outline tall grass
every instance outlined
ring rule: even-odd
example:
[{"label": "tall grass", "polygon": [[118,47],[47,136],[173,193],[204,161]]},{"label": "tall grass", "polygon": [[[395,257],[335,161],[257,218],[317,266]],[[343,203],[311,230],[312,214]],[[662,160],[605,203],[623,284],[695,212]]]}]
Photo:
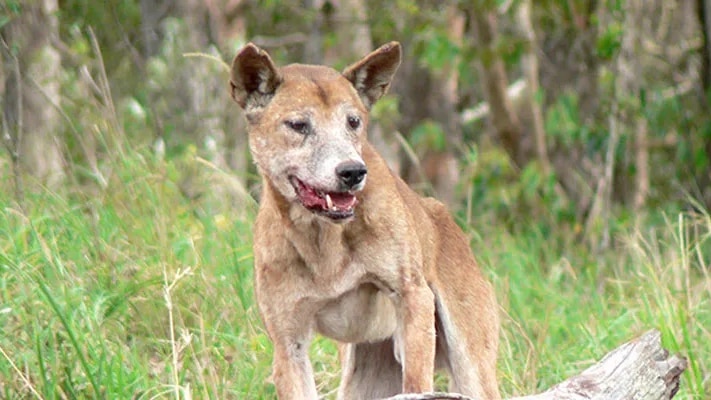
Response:
[{"label": "tall grass", "polygon": [[[123,159],[107,188],[89,195],[83,192],[30,192],[21,209],[14,200],[8,175],[4,175],[0,202],[0,397],[9,399],[30,398],[167,398],[184,399],[275,398],[269,382],[271,349],[254,305],[251,270],[251,213],[196,214],[194,206],[180,194],[170,161],[156,161],[138,149]],[[538,392],[578,372],[621,343],[654,328],[662,331],[664,346],[689,358],[678,399],[703,399],[709,392],[709,361],[711,357],[711,279],[709,275],[711,218],[704,213],[667,215],[659,224],[642,215],[633,225],[619,227],[613,249],[594,255],[564,232],[544,235],[531,225],[514,234],[495,225],[467,226],[476,255],[495,285],[504,317],[499,368],[502,390],[506,396]],[[332,398],[338,379],[337,350],[332,342],[318,338],[311,351],[320,390]]]},{"label": "tall grass", "polygon": [[[710,388],[708,363],[711,358],[711,314],[709,306],[711,287],[708,273],[711,226],[708,214],[678,214],[667,218],[662,224],[651,223],[640,216],[637,226],[621,227],[613,249],[594,256],[562,237],[541,238],[532,233],[523,236],[494,231],[474,245],[496,283],[502,308],[505,314],[500,366],[503,387],[510,394],[525,394],[542,390],[579,371],[622,342],[640,335],[651,328],[662,331],[663,345],[672,352],[684,354],[689,359],[689,369],[683,376],[682,389],[676,398],[707,399]],[[569,251],[549,251],[558,246],[552,243],[568,243]]]},{"label": "tall grass", "polygon": [[198,216],[165,172],[171,166],[149,162],[136,152],[105,191],[91,195],[38,192],[25,199],[23,210],[17,206],[9,191],[0,192],[0,323],[1,327],[0,398],[22,398],[26,395],[41,398],[149,398],[167,396],[186,398],[244,398],[247,393],[268,393],[270,389],[260,384],[268,376],[266,342],[253,306],[251,286],[251,239],[248,220],[237,220],[229,215]]}]

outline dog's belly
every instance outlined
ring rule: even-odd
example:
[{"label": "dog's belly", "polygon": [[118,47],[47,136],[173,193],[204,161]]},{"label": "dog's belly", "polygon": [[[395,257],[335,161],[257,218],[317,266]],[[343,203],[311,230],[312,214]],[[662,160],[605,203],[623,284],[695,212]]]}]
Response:
[{"label": "dog's belly", "polygon": [[346,293],[338,298],[327,303],[316,315],[316,327],[321,334],[342,342],[352,343],[381,341],[394,335],[397,323],[397,318],[394,304],[385,292],[379,290],[377,286],[371,283],[364,283],[357,288]]}]

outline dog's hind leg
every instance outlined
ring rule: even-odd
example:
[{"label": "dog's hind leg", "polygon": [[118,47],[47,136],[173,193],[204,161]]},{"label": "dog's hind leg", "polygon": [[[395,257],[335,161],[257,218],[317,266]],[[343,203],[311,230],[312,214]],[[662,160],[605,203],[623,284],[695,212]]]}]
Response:
[{"label": "dog's hind leg", "polygon": [[483,276],[471,252],[468,239],[459,228],[444,206],[433,200],[424,199],[423,203],[427,208],[432,219],[436,221],[439,234],[436,275],[429,283],[435,296],[437,340],[439,353],[436,358],[441,361],[445,361],[445,367],[450,371],[450,390],[478,399],[498,400],[500,396],[497,385],[496,374],[496,363],[498,348],[499,325],[498,308],[492,287]]},{"label": "dog's hind leg", "polygon": [[389,397],[400,393],[402,389],[402,368],[395,357],[392,338],[381,342],[373,343],[363,343],[342,345],[341,352],[342,375],[338,395],[338,400],[368,400]]},{"label": "dog's hind leg", "polygon": [[[436,295],[437,336],[438,342],[437,351],[444,354],[437,354],[438,363],[448,370],[450,376],[449,391],[466,395],[479,399],[498,400],[499,396],[496,378],[496,371],[497,343],[496,332],[491,332],[486,329],[477,329],[483,325],[497,325],[497,322],[477,320],[472,318],[492,318],[496,320],[496,316],[478,315],[454,315],[451,311],[446,298]],[[462,311],[472,308],[459,306],[457,310]],[[464,324],[471,325],[466,328]]]}]

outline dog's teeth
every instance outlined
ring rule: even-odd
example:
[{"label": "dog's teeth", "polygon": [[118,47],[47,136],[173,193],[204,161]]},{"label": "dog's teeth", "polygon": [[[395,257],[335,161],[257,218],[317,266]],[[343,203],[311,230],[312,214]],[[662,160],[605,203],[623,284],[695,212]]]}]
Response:
[{"label": "dog's teeth", "polygon": [[325,197],[328,209],[333,211],[335,208],[332,200],[329,194],[325,194]]}]

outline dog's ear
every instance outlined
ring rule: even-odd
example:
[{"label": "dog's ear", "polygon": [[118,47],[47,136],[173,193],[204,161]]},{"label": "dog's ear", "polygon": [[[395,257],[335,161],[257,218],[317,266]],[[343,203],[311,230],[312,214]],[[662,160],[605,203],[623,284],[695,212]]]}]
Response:
[{"label": "dog's ear", "polygon": [[232,64],[231,71],[230,88],[232,97],[243,109],[254,108],[259,108],[265,106],[271,98],[282,80],[273,62],[267,52],[249,42],[236,56]]},{"label": "dog's ear", "polygon": [[397,42],[393,41],[382,46],[366,56],[356,63],[350,66],[343,72],[343,76],[351,82],[358,92],[366,107],[370,108],[381,96],[385,94],[389,87],[392,79],[400,64],[401,58],[401,45]]}]

